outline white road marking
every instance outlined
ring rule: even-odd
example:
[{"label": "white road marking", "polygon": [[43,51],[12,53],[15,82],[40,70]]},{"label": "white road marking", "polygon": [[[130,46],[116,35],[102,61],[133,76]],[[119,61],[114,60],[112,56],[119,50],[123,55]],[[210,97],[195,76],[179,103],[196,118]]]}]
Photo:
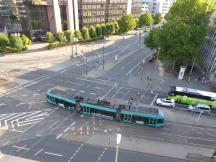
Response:
[{"label": "white road marking", "polygon": [[43,148],[41,149],[37,152],[33,155],[36,156],[41,152],[43,151]]},{"label": "white road marking", "polygon": [[26,125],[35,124],[39,122],[40,121],[37,121],[33,122],[22,124],[17,123],[18,127],[25,126]]},{"label": "white road marking", "polygon": [[50,152],[43,152],[46,154],[57,156],[62,157],[63,155]]},{"label": "white road marking", "polygon": [[60,133],[56,138],[57,139],[59,139],[63,134],[64,133]]},{"label": "white road marking", "polygon": [[216,140],[208,139],[200,138],[187,136],[174,134],[168,133],[158,133],[160,134],[167,135],[180,137],[185,138],[193,139],[197,140],[201,140],[211,142],[216,142]]},{"label": "white road marking", "polygon": [[103,156],[106,150],[107,150],[106,146],[104,150],[98,159],[97,162],[99,162]]},{"label": "white road marking", "polygon": [[102,98],[101,96],[101,100],[102,100],[115,88],[117,87],[113,86]]},{"label": "white road marking", "polygon": [[59,121],[57,121],[48,128],[50,128],[54,127]]},{"label": "white road marking", "polygon": [[70,158],[68,161],[69,162],[73,159],[83,146],[83,145],[82,143],[79,147]]},{"label": "white road marking", "polygon": [[74,122],[69,126],[73,127],[76,123],[77,122]]},{"label": "white road marking", "polygon": [[9,141],[6,142],[1,145],[4,146],[5,146],[9,144],[11,142]]},{"label": "white road marking", "polygon": [[18,107],[18,106],[27,104],[29,103],[20,103],[15,106]]},{"label": "white road marking", "polygon": [[71,127],[68,127],[62,132],[66,133],[70,128]]},{"label": "white road marking", "polygon": [[151,105],[152,107],[155,102],[158,96],[158,94],[156,94],[152,101],[150,105]]},{"label": "white road marking", "polygon": [[8,104],[2,103],[1,102],[0,106],[6,106]]},{"label": "white road marking", "polygon": [[24,148],[28,145],[25,145],[21,147],[17,146],[12,146],[13,148],[17,148],[17,151],[15,152],[19,152],[21,150],[31,150],[28,148]]},{"label": "white road marking", "polygon": [[126,73],[127,77],[131,72],[134,72],[132,71],[140,65],[141,64],[137,64],[132,68],[131,69],[131,70]]}]

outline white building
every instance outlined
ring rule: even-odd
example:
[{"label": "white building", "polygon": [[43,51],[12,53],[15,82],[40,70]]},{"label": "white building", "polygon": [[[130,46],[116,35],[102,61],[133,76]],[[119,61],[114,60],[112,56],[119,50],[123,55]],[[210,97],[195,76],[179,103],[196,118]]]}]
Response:
[{"label": "white building", "polygon": [[212,15],[210,19],[209,29],[208,36],[206,41],[203,45],[201,49],[202,55],[202,68],[204,72],[208,75],[212,75],[211,74],[216,72],[216,10]]},{"label": "white building", "polygon": [[142,11],[145,12],[149,12],[153,15],[154,15],[159,12],[160,13],[164,16],[168,13],[169,9],[173,4],[176,1],[174,0],[142,0]]}]

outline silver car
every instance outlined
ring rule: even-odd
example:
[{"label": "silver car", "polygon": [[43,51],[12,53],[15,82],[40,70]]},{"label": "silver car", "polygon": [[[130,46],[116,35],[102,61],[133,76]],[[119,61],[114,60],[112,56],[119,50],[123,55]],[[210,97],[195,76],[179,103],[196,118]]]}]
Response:
[{"label": "silver car", "polygon": [[201,112],[206,114],[210,114],[211,113],[211,109],[208,105],[204,104],[197,104],[195,105],[189,105],[188,110],[192,112],[199,112],[200,113]]},{"label": "silver car", "polygon": [[156,100],[156,104],[165,106],[174,108],[175,107],[175,103],[174,99],[164,98],[159,98]]}]

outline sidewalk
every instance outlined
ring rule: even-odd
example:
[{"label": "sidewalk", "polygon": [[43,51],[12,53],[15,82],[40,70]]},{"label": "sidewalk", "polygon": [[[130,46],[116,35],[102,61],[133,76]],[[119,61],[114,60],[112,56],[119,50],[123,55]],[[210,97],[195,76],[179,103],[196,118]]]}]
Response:
[{"label": "sidewalk", "polygon": [[[196,146],[184,145],[169,143],[161,141],[158,141],[150,140],[142,138],[143,139],[132,137],[122,136],[121,142],[119,146],[120,149],[130,150],[133,151],[157,155],[164,156],[181,159],[186,159],[189,152],[190,153],[202,154],[211,156],[214,150],[212,149],[205,148]],[[104,146],[105,147],[111,147],[115,148],[116,146],[116,135],[105,134],[101,133],[102,134],[93,135],[87,142],[87,144]]]},{"label": "sidewalk", "polygon": [[[203,90],[209,90],[208,86],[203,84],[202,85],[200,81],[195,81],[195,77],[196,79],[198,77],[196,73],[192,73],[191,79],[190,82],[187,82],[187,76],[184,77],[184,80],[178,80],[176,75],[175,77],[174,74],[169,72],[171,68],[164,63],[160,61],[157,61],[157,64],[156,60],[152,62],[147,62],[147,63],[138,67],[135,72],[132,73],[132,75],[129,80],[129,85],[132,87],[140,88],[145,89],[151,89],[155,91],[163,92],[167,94],[169,90],[169,86],[179,86],[186,87]],[[151,78],[150,81],[146,78]]]},{"label": "sidewalk", "polygon": [[32,160],[19,157],[10,155],[2,154],[0,156],[0,161],[3,162],[39,162],[37,161]]}]

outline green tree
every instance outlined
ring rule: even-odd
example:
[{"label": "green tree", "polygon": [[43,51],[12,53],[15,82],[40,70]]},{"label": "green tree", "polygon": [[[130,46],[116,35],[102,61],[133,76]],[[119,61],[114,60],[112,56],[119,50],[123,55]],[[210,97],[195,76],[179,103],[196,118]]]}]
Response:
[{"label": "green tree", "polygon": [[4,34],[0,34],[0,51],[5,51],[6,47],[9,42],[9,41],[8,37]]},{"label": "green tree", "polygon": [[115,33],[118,33],[120,28],[119,29],[119,25],[117,21],[114,22],[115,29]]},{"label": "green tree", "polygon": [[102,30],[101,25],[97,24],[95,27],[96,33],[97,36],[101,36],[102,34]]},{"label": "green tree", "polygon": [[49,44],[50,43],[54,42],[55,39],[52,33],[51,32],[47,32],[46,35],[46,40]]},{"label": "green tree", "polygon": [[160,41],[159,43],[160,39],[159,41],[160,35],[159,36],[160,32],[160,29],[154,29],[150,31],[147,37],[144,38],[144,44],[148,47],[152,49],[158,49],[159,47]]},{"label": "green tree", "polygon": [[105,36],[107,35],[107,29],[105,24],[102,24],[101,27],[102,31],[102,35]]},{"label": "green tree", "polygon": [[125,33],[129,31],[134,29],[136,26],[136,22],[134,18],[133,18],[131,14],[126,14],[128,15],[123,15],[119,21],[120,32],[123,33]]},{"label": "green tree", "polygon": [[94,26],[90,26],[89,31],[90,38],[95,38],[96,36],[96,31]]},{"label": "green tree", "polygon": [[160,36],[160,54],[162,57],[173,65],[173,68],[180,65],[186,65],[191,63],[193,59],[200,59],[200,47],[205,40],[207,34],[208,28],[208,22],[209,22],[208,18],[209,14],[213,11],[214,7],[213,4],[213,0],[177,0],[171,8],[166,18],[167,22],[163,26]]},{"label": "green tree", "polygon": [[65,34],[67,41],[67,42],[71,42],[73,38],[73,31],[71,30],[67,30],[65,33]]},{"label": "green tree", "polygon": [[74,32],[74,36],[77,38],[79,39],[77,40],[81,40],[82,39],[81,32],[79,30],[75,30]]},{"label": "green tree", "polygon": [[161,13],[157,13],[154,17],[154,24],[160,24],[158,23],[162,22],[163,18]]},{"label": "green tree", "polygon": [[149,26],[152,25],[154,20],[153,19],[151,14],[149,13],[143,13],[145,14],[141,14],[139,18],[139,26],[141,27],[145,26]]},{"label": "green tree", "polygon": [[64,37],[64,32],[57,32],[56,35],[56,40],[60,42],[60,44],[63,44],[65,38]]},{"label": "green tree", "polygon": [[90,38],[89,33],[89,31],[87,27],[83,27],[82,30],[81,35],[82,33],[82,37],[84,40],[88,40]]},{"label": "green tree", "polygon": [[107,24],[106,25],[107,33],[108,35],[112,35],[115,31],[115,27],[114,24],[110,23],[109,23]]}]

